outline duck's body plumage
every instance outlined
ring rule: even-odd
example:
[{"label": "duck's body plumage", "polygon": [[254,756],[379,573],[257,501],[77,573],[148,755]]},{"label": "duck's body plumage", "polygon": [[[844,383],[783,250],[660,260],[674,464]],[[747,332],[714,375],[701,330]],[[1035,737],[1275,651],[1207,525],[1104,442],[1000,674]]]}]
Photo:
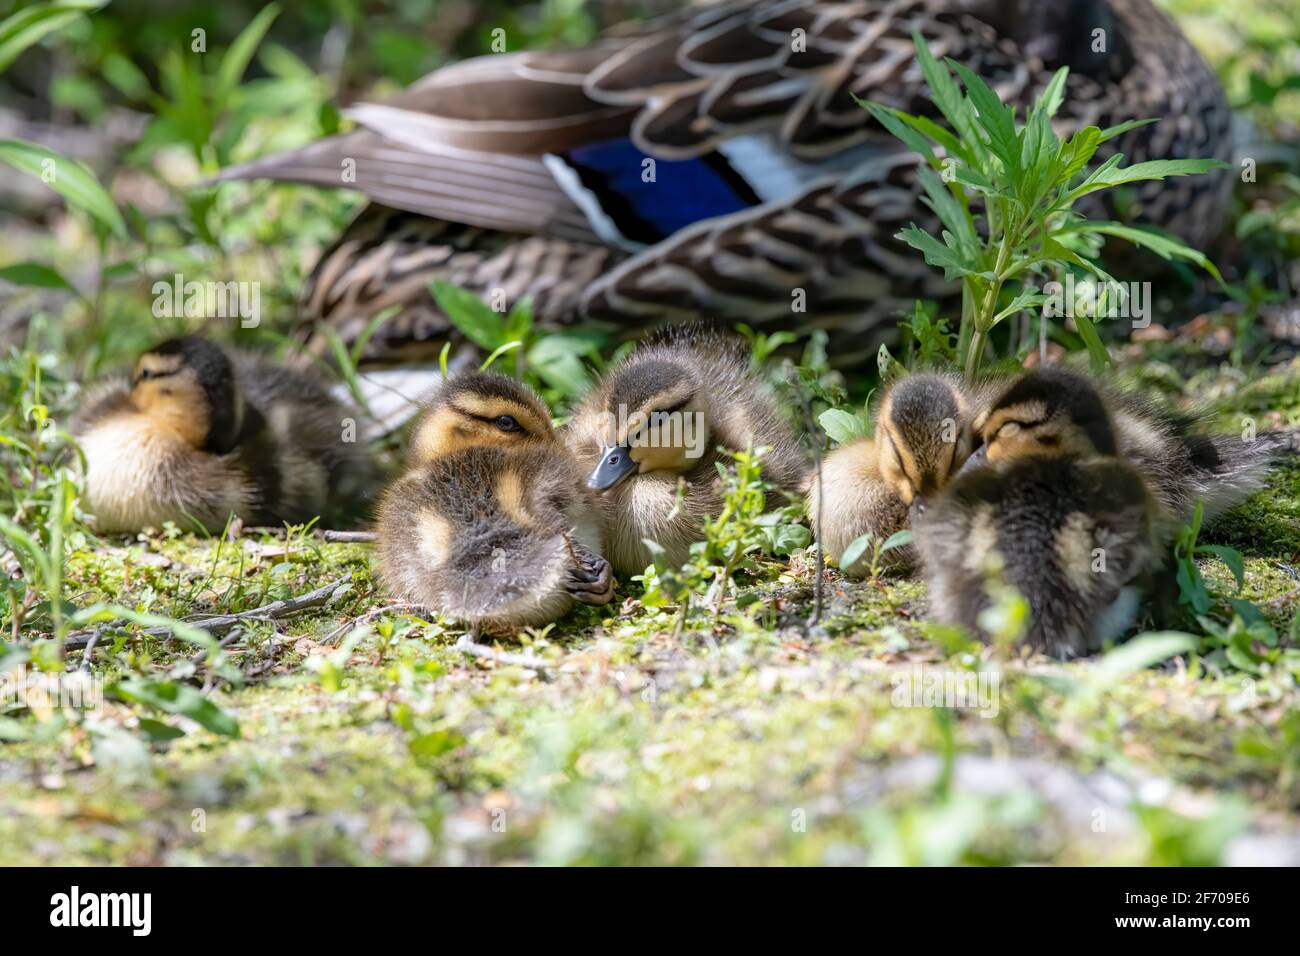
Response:
[{"label": "duck's body plumage", "polygon": [[603,526],[593,493],[585,486],[583,470],[553,432],[548,409],[539,397],[517,381],[495,373],[465,372],[439,385],[413,431],[406,473],[384,492],[378,509],[377,532],[380,575],[389,591],[403,600],[431,608],[447,618],[492,633],[551,623],[579,602],[602,605],[613,597],[613,577],[608,563],[601,556]]},{"label": "duck's body plumage", "polygon": [[982,635],[981,614],[990,604],[988,585],[991,576],[999,576],[1017,590],[1029,604],[1030,618],[1023,640],[1032,649],[1063,659],[1092,653],[1131,624],[1137,611],[1142,580],[1161,560],[1154,501],[1139,472],[1116,457],[1097,457],[1084,459],[1030,457],[995,467],[977,468],[961,476],[915,518],[916,539],[926,570],[935,618]]},{"label": "duck's body plumage", "polygon": [[[915,162],[854,100],[871,99],[916,113],[932,112],[910,34],[919,30],[936,54],[964,62],[1023,112],[1059,65],[1072,68],[1060,125],[1113,125],[1133,118],[1162,117],[1103,146],[1129,158],[1229,157],[1229,112],[1214,76],[1169,19],[1147,0],[1079,0],[1056,4],[1011,0],[751,0],[700,6],[582,49],[497,54],[445,67],[383,104],[358,104],[349,111],[359,130],[225,172],[224,178],[268,178],[356,188],[375,202],[323,257],[303,294],[305,315],[355,338],[374,313],[395,304],[402,310],[369,341],[369,354],[378,358],[441,340],[450,327],[427,293],[429,280],[446,279],[486,295],[494,289],[532,298],[537,316],[548,325],[607,319],[633,331],[655,322],[700,314],[754,324],[800,322],[801,309],[836,336],[835,358],[845,365],[871,355],[867,334],[892,326],[893,313],[916,297],[941,298],[950,290],[892,236],[910,221],[934,225],[916,184]],[[1145,185],[1136,190],[1144,218],[1202,246],[1222,221],[1229,178],[1215,175]]]},{"label": "duck's body plumage", "polygon": [[450,619],[470,623],[488,631],[543,625],[565,614],[575,604],[573,572],[583,566],[585,555],[598,555],[602,546],[600,519],[575,462],[557,449],[537,448],[513,451],[475,447],[437,459],[402,476],[385,494],[379,510],[379,561],[382,578],[391,592],[407,600],[435,609]]},{"label": "duck's body plumage", "polygon": [[[866,533],[878,545],[909,526],[909,509],[914,498],[934,496],[955,476],[974,449],[973,423],[1006,384],[999,378],[967,383],[957,373],[928,371],[911,373],[885,387],[873,410],[873,435],[838,446],[823,460],[820,483],[813,477],[806,500],[806,511],[827,557],[838,563],[849,544]],[[910,545],[884,553],[881,561],[888,566],[907,567],[915,561],[915,550]],[[840,570],[854,577],[865,573],[869,565],[870,548],[861,560]]]},{"label": "duck's body plumage", "polygon": [[1107,381],[1058,368],[1038,368],[1011,382],[974,421],[980,447],[945,491],[913,508],[912,519],[937,618],[985,634],[980,612],[990,604],[988,582],[999,576],[1025,597],[1031,609],[1026,643],[1059,658],[1094,652],[1133,623],[1143,591],[1168,574],[1166,561],[1175,532],[1190,519],[1199,499],[1210,517],[1237,503],[1261,483],[1279,447],[1272,435],[1250,440],[1201,432],[1193,419],[1182,419]]},{"label": "duck's body plumage", "polygon": [[[357,413],[334,399],[325,385],[308,373],[283,368],[252,355],[228,350],[202,340],[185,339],[187,353],[209,363],[204,379],[219,390],[210,403],[199,390],[187,397],[183,392],[176,404],[143,406],[140,388],[144,382],[125,375],[113,376],[89,388],[70,426],[86,458],[84,506],[95,518],[98,531],[136,531],[169,523],[219,532],[233,515],[257,526],[307,522],[318,515],[331,524],[354,516],[362,509],[376,475],[372,462],[355,438]],[[223,415],[229,420],[223,437],[217,437]]]},{"label": "duck's body plumage", "polygon": [[763,478],[779,490],[796,492],[808,473],[806,457],[769,387],[755,370],[743,345],[733,338],[690,327],[669,331],[643,344],[608,372],[575,411],[564,431],[565,441],[586,470],[595,470],[612,443],[610,436],[637,411],[655,409],[657,395],[689,396],[682,410],[682,438],[696,444],[673,468],[644,468],[605,491],[599,499],[607,527],[606,554],[619,575],[639,574],[652,561],[646,538],[662,547],[670,564],[685,562],[691,544],[701,538],[704,521],[719,514],[722,504],[717,467],[729,461],[726,452],[763,448]]}]

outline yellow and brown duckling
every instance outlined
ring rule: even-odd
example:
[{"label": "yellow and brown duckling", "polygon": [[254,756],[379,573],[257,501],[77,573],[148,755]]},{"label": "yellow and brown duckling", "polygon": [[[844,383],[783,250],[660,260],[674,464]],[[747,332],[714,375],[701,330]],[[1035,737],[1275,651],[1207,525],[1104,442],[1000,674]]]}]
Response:
[{"label": "yellow and brown duckling", "polygon": [[702,538],[704,522],[720,513],[722,502],[716,465],[727,460],[719,448],[731,451],[764,448],[763,477],[777,489],[796,493],[807,475],[807,459],[770,389],[751,367],[748,352],[739,341],[720,333],[689,327],[670,330],[645,343],[610,370],[576,410],[565,430],[566,442],[588,471],[590,487],[599,491],[607,528],[605,553],[620,576],[641,573],[652,561],[646,538],[662,547],[670,564],[686,561],[692,543]]},{"label": "yellow and brown duckling", "polygon": [[933,617],[983,635],[980,615],[989,605],[989,579],[1000,576],[1027,600],[1031,616],[1025,641],[1030,647],[1061,659],[1092,653],[1129,626],[1137,613],[1142,586],[1161,561],[1160,506],[1140,470],[1121,457],[1118,436],[1103,397],[1086,378],[1054,370],[1035,370],[1022,377],[980,418],[982,447],[941,495],[914,503],[911,517],[930,588]]},{"label": "yellow and brown duckling", "polygon": [[614,594],[613,574],[601,554],[602,523],[582,469],[555,436],[547,408],[539,397],[517,381],[495,373],[469,372],[454,376],[438,388],[412,434],[409,471],[384,493],[379,508],[377,534],[381,577],[392,594],[489,633],[547,624],[567,612],[575,603],[606,604]]},{"label": "yellow and brown duckling", "polygon": [[[820,523],[820,541],[828,558],[838,562],[850,543],[867,532],[878,542],[909,526],[909,509],[915,498],[936,495],[956,474],[974,450],[973,420],[996,394],[991,383],[966,384],[956,374],[914,373],[902,377],[886,389],[875,410],[874,436],[849,442],[833,450],[822,463],[822,484],[827,492],[822,496],[815,475],[810,484],[805,509],[816,530]],[[915,561],[912,547],[888,552],[886,563],[904,566]],[[865,559],[842,571],[853,576],[864,572]]]},{"label": "yellow and brown duckling", "polygon": [[325,385],[307,373],[290,370],[195,336],[169,340],[141,355],[130,376],[115,376],[91,388],[70,424],[85,457],[85,506],[103,532],[137,531],[171,521],[184,528],[198,526],[216,533],[234,516],[254,524],[303,523],[319,515],[334,523],[360,511],[376,474],[370,459],[353,439],[356,413],[334,399]]}]

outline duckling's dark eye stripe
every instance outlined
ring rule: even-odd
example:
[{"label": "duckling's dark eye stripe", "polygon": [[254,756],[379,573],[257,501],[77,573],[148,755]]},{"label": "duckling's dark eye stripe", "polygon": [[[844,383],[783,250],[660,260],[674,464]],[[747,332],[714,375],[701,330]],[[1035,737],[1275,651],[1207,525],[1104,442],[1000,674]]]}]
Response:
[{"label": "duckling's dark eye stripe", "polygon": [[182,370],[179,368],[163,371],[157,371],[149,369],[145,369],[140,371],[134,380],[135,384],[145,380],[153,380],[177,376],[176,375]]},{"label": "duckling's dark eye stripe", "polygon": [[901,473],[911,482],[915,485],[918,484],[913,477],[908,471],[901,457],[897,442],[892,436],[888,436],[889,444]]}]

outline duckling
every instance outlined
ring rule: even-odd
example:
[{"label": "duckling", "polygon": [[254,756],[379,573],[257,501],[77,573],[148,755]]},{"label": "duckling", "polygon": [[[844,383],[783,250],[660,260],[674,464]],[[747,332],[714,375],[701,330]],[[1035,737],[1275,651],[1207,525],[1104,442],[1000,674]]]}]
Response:
[{"label": "duckling", "polygon": [[1161,563],[1160,505],[1139,469],[1121,458],[1118,438],[1102,396],[1084,377],[1039,369],[1022,376],[980,419],[983,446],[946,490],[935,499],[917,499],[911,511],[917,542],[929,583],[934,617],[982,634],[981,614],[988,606],[988,578],[1001,574],[1028,602],[1031,618],[1025,640],[1030,647],[1062,659],[1088,654],[1130,626],[1137,612],[1141,590]]},{"label": "duckling", "polygon": [[564,433],[569,447],[589,471],[588,485],[599,492],[607,526],[606,554],[620,576],[641,573],[653,560],[647,538],[662,547],[670,564],[686,561],[691,544],[702,537],[703,524],[723,508],[716,466],[727,459],[717,448],[733,451],[764,447],[763,477],[777,489],[795,493],[805,478],[808,463],[789,423],[781,413],[770,390],[752,368],[746,348],[735,338],[694,325],[670,329],[640,346],[609,371],[575,411]]},{"label": "duckling", "polygon": [[[876,408],[874,436],[847,443],[833,450],[822,463],[821,476],[826,492],[823,500],[816,477],[812,478],[806,500],[806,511],[815,528],[820,524],[821,544],[829,558],[837,562],[850,543],[868,531],[878,542],[909,526],[909,508],[914,498],[935,495],[959,470],[975,448],[971,421],[997,395],[994,382],[963,383],[958,375],[939,373],[913,373],[900,378],[885,391]],[[916,558],[912,547],[891,550],[883,560],[901,568],[912,564]],[[865,573],[865,560],[842,570],[855,577]]]},{"label": "duckling", "polygon": [[287,369],[198,337],[182,337],[164,342],[141,356],[129,376],[116,375],[91,388],[69,426],[85,455],[85,506],[102,532],[132,532],[169,522],[220,532],[232,515],[255,524],[303,523],[320,514],[334,523],[362,507],[376,473],[364,450],[346,438],[357,414],[332,398],[326,386],[306,373]]},{"label": "duckling", "polygon": [[600,554],[602,526],[592,491],[586,488],[582,469],[557,439],[545,403],[527,387],[503,375],[475,371],[457,374],[438,388],[412,434],[409,470],[383,494],[378,511],[377,538],[381,578],[392,593],[486,632],[513,632],[516,628],[545,625],[567,612],[575,603],[604,604],[611,600],[615,586],[610,565]]},{"label": "duckling", "polygon": [[[1018,449],[1041,447],[1044,442],[1079,447],[1088,437],[1079,433],[1087,423],[1072,419],[1056,406],[1043,406],[1036,396],[1044,389],[1056,389],[1065,394],[1091,392],[1099,397],[1104,406],[1099,415],[1114,435],[1118,456],[1138,469],[1159,504],[1158,521],[1163,535],[1171,535],[1191,518],[1198,498],[1203,502],[1206,525],[1259,489],[1285,444],[1278,435],[1265,433],[1248,437],[1204,433],[1200,419],[1170,413],[1148,399],[1107,379],[1095,379],[1067,369],[1040,369],[1028,377],[1023,392],[1014,387],[1003,397],[1001,417],[1006,417],[1006,432],[998,447]],[[988,433],[987,413],[975,422],[976,429]],[[988,447],[989,461],[1001,451]],[[1055,407],[1053,418],[1042,417]]]}]

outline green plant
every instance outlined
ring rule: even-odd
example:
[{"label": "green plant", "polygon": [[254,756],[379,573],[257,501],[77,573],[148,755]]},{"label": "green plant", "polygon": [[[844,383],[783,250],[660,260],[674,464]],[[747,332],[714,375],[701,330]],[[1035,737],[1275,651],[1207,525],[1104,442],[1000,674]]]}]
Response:
[{"label": "green plant", "polygon": [[870,559],[868,567],[869,576],[873,581],[879,578],[881,570],[881,558],[890,551],[909,545],[914,538],[911,529],[903,529],[883,539],[869,531],[851,541],[842,554],[839,563],[842,570],[854,567],[869,551]]},{"label": "green plant", "polygon": [[[712,607],[715,626],[736,574],[756,570],[757,556],[786,557],[811,543],[811,532],[799,522],[802,508],[793,502],[768,512],[766,498],[772,487],[762,479],[762,448],[731,453],[732,464],[717,463],[723,501],[719,514],[704,523],[702,539],[692,544],[688,561],[680,567],[671,566],[663,549],[655,542],[647,541],[654,564],[642,578],[645,590],[644,604],[657,608],[673,602],[679,605],[679,625],[686,620],[693,595],[705,593],[704,603]],[[737,596],[737,606],[743,608],[758,598],[751,592]]]},{"label": "green plant", "polygon": [[[571,402],[587,392],[593,383],[586,362],[599,363],[603,335],[587,332],[542,333],[535,325],[530,304],[526,301],[517,302],[508,314],[495,310],[473,293],[442,281],[435,281],[431,288],[433,296],[452,324],[472,343],[489,354],[481,366],[487,369],[499,358],[511,352],[516,354],[514,374],[543,392],[544,397],[563,403]],[[442,363],[445,375],[445,351]]]},{"label": "green plant", "polygon": [[[934,237],[912,223],[896,237],[921,252],[928,263],[942,269],[949,280],[962,280],[962,308],[957,355],[968,377],[980,368],[989,332],[1004,319],[1048,300],[1028,278],[1072,268],[1109,283],[1114,281],[1094,260],[1102,236],[1120,237],[1169,259],[1185,259],[1219,275],[1206,257],[1170,236],[1109,221],[1090,222],[1072,207],[1085,196],[1126,183],[1201,173],[1227,165],[1214,159],[1159,160],[1122,167],[1123,156],[1117,152],[1090,172],[1085,172],[1101,144],[1149,120],[1136,120],[1103,130],[1087,125],[1062,142],[1050,123],[1063,101],[1068,68],[1061,68],[1035,102],[1024,124],[1017,124],[1014,109],[1005,106],[987,84],[957,61],[937,62],[919,32],[914,34],[915,49],[934,104],[952,128],[948,130],[931,120],[876,103],[862,103],[887,130],[926,160],[919,173],[927,204],[943,224],[942,236]],[[1075,315],[1079,331],[1096,364],[1108,360],[1105,349],[1089,316]],[[948,69],[956,70],[965,94]],[[1004,305],[1003,290],[1015,292]]]}]

